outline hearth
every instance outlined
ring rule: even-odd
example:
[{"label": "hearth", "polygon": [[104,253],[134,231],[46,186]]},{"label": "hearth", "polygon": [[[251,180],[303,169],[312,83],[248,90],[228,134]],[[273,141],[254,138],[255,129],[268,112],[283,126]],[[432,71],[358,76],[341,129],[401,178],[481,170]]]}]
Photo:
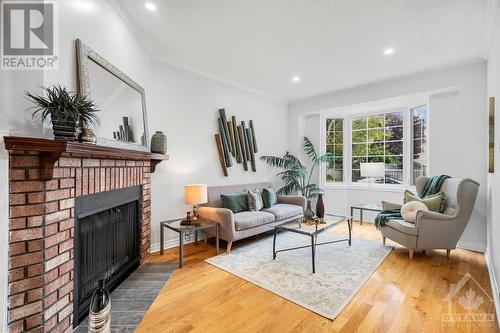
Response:
[{"label": "hearth", "polygon": [[105,279],[107,288],[110,292],[116,287],[140,265],[140,210],[141,186],[135,186],[123,189],[98,193],[76,198],[75,205],[75,275],[74,298],[74,327],[87,316],[91,297],[100,279]]}]

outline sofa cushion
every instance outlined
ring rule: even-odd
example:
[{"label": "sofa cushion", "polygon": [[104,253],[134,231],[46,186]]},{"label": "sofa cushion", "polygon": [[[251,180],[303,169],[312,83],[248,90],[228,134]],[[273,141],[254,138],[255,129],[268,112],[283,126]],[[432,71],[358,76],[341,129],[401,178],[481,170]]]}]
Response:
[{"label": "sofa cushion", "polygon": [[247,196],[247,192],[245,191],[241,191],[243,192],[237,192],[222,194],[220,196],[222,201],[223,207],[231,210],[235,213],[249,210],[248,209]]},{"label": "sofa cushion", "polygon": [[300,215],[304,212],[301,206],[294,205],[288,204],[277,204],[275,205],[274,205],[270,208],[265,208],[261,211],[263,211],[274,214],[275,218],[276,216],[276,221],[282,220],[288,218],[295,216]]},{"label": "sofa cushion", "polygon": [[264,207],[266,208],[270,208],[277,203],[277,196],[276,192],[272,186],[270,186],[268,187],[263,189],[262,194]]},{"label": "sofa cushion", "polygon": [[420,198],[409,191],[405,189],[404,196],[404,202],[407,203],[413,201],[418,201],[423,203],[427,206],[430,211],[438,212],[440,213],[444,210],[445,196],[443,192],[438,192],[438,193],[424,198]]},{"label": "sofa cushion", "polygon": [[415,236],[418,235],[418,229],[415,228],[415,224],[407,222],[403,220],[399,220],[391,219],[386,222],[384,227],[389,227],[399,231],[406,234]]},{"label": "sofa cushion", "polygon": [[263,207],[263,201],[261,192],[258,190],[249,190],[248,193],[247,202],[248,200],[248,210],[251,211],[260,211]]},{"label": "sofa cushion", "polygon": [[275,221],[275,216],[270,213],[262,211],[245,211],[234,214],[235,229],[238,231],[260,226]]}]

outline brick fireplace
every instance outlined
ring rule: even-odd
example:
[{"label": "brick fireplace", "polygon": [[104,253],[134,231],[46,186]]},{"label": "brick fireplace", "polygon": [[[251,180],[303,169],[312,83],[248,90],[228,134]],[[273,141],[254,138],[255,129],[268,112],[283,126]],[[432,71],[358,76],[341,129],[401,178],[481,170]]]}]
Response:
[{"label": "brick fireplace", "polygon": [[6,147],[10,152],[9,177],[9,218],[8,316],[9,332],[19,332],[31,330],[42,332],[59,332],[72,331],[73,321],[73,297],[75,254],[74,250],[75,224],[75,198],[96,193],[132,187],[138,185],[142,187],[140,205],[140,259],[142,264],[149,256],[151,241],[151,196],[150,192],[151,174],[155,165],[166,157],[148,153],[135,153],[121,149],[99,149],[89,145],[60,143],[52,140],[36,139],[38,143],[29,145],[29,139],[5,137]]}]

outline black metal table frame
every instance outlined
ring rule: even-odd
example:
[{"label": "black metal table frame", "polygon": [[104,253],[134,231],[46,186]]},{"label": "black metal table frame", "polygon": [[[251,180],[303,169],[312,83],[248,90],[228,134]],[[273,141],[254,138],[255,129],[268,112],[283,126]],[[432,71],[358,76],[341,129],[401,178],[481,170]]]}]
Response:
[{"label": "black metal table frame", "polygon": [[184,246],[184,237],[187,231],[195,231],[195,242],[199,242],[198,241],[199,230],[207,230],[215,227],[216,235],[216,254],[219,254],[219,242],[220,228],[219,223],[213,221],[213,225],[205,226],[198,225],[194,225],[190,228],[186,228],[183,230],[170,226],[169,224],[183,219],[174,219],[172,220],[164,221],[160,222],[160,255],[163,255],[164,249],[164,228],[167,228],[178,233],[179,235],[179,268],[183,268]]},{"label": "black metal table frame", "polygon": [[354,216],[354,211],[355,209],[359,210],[360,214],[360,221],[359,219],[360,225],[363,225],[363,211],[365,210],[367,211],[380,212],[382,211],[381,207],[376,207],[378,208],[372,207],[364,207],[358,206],[354,205],[356,206],[351,206],[351,216]]},{"label": "black metal table frame", "polygon": [[[310,233],[297,231],[300,227],[301,223],[299,220],[299,228],[297,229],[280,229],[280,226],[288,224],[294,221],[287,222],[281,225],[274,226],[273,247],[273,260],[275,260],[278,253],[288,251],[300,249],[305,248],[311,248],[312,262],[312,270],[315,274],[315,264],[316,246],[323,245],[347,241],[349,246],[351,246],[352,240],[351,234],[352,230],[352,216],[345,216],[330,214],[325,214],[326,216],[339,217],[343,218],[347,221],[348,225],[348,238],[332,241],[327,242],[317,243],[317,236],[323,232],[329,230],[330,228],[343,222],[343,221],[336,223],[328,228],[318,229],[318,225],[316,225],[316,231],[312,234]],[[279,231],[286,232],[293,232],[311,237],[311,245],[307,245],[296,247],[276,250],[276,241],[277,235]]]}]

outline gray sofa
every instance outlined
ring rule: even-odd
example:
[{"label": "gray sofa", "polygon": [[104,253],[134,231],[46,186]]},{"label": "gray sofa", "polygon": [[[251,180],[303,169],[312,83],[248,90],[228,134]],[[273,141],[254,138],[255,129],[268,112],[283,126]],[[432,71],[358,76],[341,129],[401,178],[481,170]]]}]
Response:
[{"label": "gray sofa", "polygon": [[270,208],[264,208],[259,211],[246,211],[237,213],[233,213],[230,209],[223,208],[220,196],[222,194],[247,190],[253,190],[257,189],[261,191],[271,183],[258,183],[256,184],[250,184],[210,187],[208,189],[208,203],[207,203],[198,208],[198,214],[202,217],[218,222],[220,225],[220,238],[228,242],[227,249],[228,254],[234,241],[256,235],[271,230],[273,225],[296,219],[302,217],[306,206],[306,198],[302,196],[278,196],[278,203]]},{"label": "gray sofa", "polygon": [[[463,179],[453,178],[449,178],[443,182],[441,190],[445,195],[445,209],[443,213],[439,213],[430,211],[418,211],[415,223],[410,223],[403,220],[389,220],[381,229],[384,245],[386,237],[408,248],[410,260],[413,256],[413,252],[417,250],[446,249],[448,258],[451,250],[455,248],[466,226],[473,211],[479,186],[477,182],[467,178]],[[429,177],[419,177],[416,181],[416,189],[419,197]],[[383,210],[397,209],[402,206],[399,204],[382,201]]]}]

